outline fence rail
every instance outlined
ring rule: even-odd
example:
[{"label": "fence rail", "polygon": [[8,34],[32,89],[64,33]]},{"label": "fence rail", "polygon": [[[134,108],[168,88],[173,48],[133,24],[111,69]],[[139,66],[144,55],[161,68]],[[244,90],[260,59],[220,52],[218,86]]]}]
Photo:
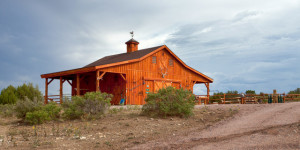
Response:
[{"label": "fence rail", "polygon": [[[48,102],[53,102],[60,103],[60,95],[48,95]],[[62,101],[64,101],[68,99],[69,100],[71,100],[72,97],[71,94],[64,94],[62,98]]]},{"label": "fence rail", "polygon": [[[228,94],[216,95],[212,95],[208,97],[207,95],[196,95],[196,99],[198,102],[198,104],[230,104],[235,103],[244,104],[248,104],[252,103],[252,104],[271,103],[281,103],[293,101],[300,101],[300,94],[287,94],[283,93],[283,94],[237,94]],[[270,100],[271,97],[271,102]]]},{"label": "fence rail", "polygon": [[[195,95],[197,100],[198,104],[231,104],[235,103],[244,104],[255,104],[268,103],[269,97],[273,98],[272,99],[272,103],[278,103],[278,97],[281,97],[283,103],[288,102],[296,101],[300,101],[300,94],[286,94],[282,93],[284,94],[258,94],[260,95],[252,94],[244,94],[246,95],[240,94],[230,94],[216,95],[212,95],[208,97],[207,95]],[[48,95],[48,102],[54,101],[52,102],[60,103],[60,95]],[[69,100],[72,98],[71,94],[67,94],[63,95],[62,101]]]}]

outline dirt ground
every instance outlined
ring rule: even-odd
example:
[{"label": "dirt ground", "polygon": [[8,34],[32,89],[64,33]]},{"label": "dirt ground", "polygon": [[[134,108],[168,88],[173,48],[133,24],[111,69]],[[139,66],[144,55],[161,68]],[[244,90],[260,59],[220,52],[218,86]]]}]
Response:
[{"label": "dirt ground", "polygon": [[300,149],[300,102],[295,103],[275,104],[211,105],[205,106],[197,106],[194,111],[195,115],[187,119],[174,117],[165,119],[159,118],[151,118],[139,115],[141,110],[139,107],[120,108],[114,108],[104,117],[98,120],[88,121],[77,120],[73,121],[64,121],[52,122],[37,126],[36,128],[20,123],[16,118],[0,118],[0,149],[105,149]]},{"label": "dirt ground", "polygon": [[[300,102],[293,102],[295,103],[273,104],[254,104],[234,105],[239,108],[239,112],[231,118],[226,120],[221,121],[206,129],[196,132],[191,132],[187,135],[181,135],[174,137],[170,137],[166,139],[160,139],[136,146],[131,149],[199,149],[203,150],[208,149],[261,149],[300,149]],[[207,107],[212,110],[219,109],[224,109],[232,107],[232,105],[217,105]]]},{"label": "dirt ground", "polygon": [[210,126],[215,123],[224,119],[229,118],[238,112],[237,107],[233,106],[225,109],[216,109],[212,110],[207,107],[201,107],[194,110],[194,116],[186,119],[177,117],[169,118],[152,118],[140,115],[141,109],[140,107],[130,107],[114,108],[104,117],[100,119],[89,121],[80,120],[51,122],[36,126],[36,127],[27,125],[22,123],[17,118],[0,118],[0,149],[72,149],[126,149],[158,139],[164,139],[168,137],[174,137],[178,135],[183,136],[190,134],[192,132],[198,132]]}]

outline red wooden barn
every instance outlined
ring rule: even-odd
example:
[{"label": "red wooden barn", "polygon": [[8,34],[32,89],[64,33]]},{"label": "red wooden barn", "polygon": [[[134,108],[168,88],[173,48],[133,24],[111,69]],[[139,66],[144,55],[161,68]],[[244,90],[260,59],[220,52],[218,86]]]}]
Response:
[{"label": "red wooden barn", "polygon": [[48,85],[55,79],[60,80],[60,93],[58,98],[62,103],[63,95],[63,84],[67,82],[72,86],[72,95],[82,95],[87,92],[96,91],[100,91],[110,93],[114,95],[112,102],[112,104],[119,104],[121,99],[125,99],[125,104],[136,105],[140,105],[145,104],[145,98],[149,92],[154,92],[163,87],[172,86],[178,88],[184,88],[193,91],[194,84],[205,84],[207,88],[207,95],[209,98],[209,83],[213,83],[213,80],[207,76],[188,66],[165,45],[148,48],[146,49],[138,50],[138,42],[132,38],[126,42],[128,52],[104,57],[81,68],[46,74],[42,74],[41,77],[45,79],[45,104],[50,100],[54,100],[48,95]]}]

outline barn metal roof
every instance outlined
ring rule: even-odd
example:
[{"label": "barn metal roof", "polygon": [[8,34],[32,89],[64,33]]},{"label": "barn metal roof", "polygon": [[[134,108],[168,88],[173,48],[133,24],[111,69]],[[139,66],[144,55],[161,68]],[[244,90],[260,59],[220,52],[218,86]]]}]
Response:
[{"label": "barn metal roof", "polygon": [[204,77],[209,80],[210,83],[213,83],[213,79],[192,68],[187,65],[178,57],[165,45],[160,45],[162,46],[158,46],[150,48],[140,50],[128,53],[124,53],[113,55],[107,56],[100,59],[81,68],[74,69],[51,73],[41,75],[42,78],[57,78],[61,76],[73,75],[75,74],[89,72],[95,71],[98,69],[116,65],[119,64],[124,64],[136,61],[140,61],[140,59],[144,59],[144,57],[151,53],[156,51],[157,50],[162,50],[162,48],[163,48],[168,51],[184,66],[194,72]]},{"label": "barn metal roof", "polygon": [[136,59],[140,58],[150,53],[163,46],[163,45],[159,46],[158,46],[150,48],[140,50],[128,53],[124,53],[113,55],[107,56],[100,59],[83,67],[84,68],[97,66],[109,64],[125,61]]}]

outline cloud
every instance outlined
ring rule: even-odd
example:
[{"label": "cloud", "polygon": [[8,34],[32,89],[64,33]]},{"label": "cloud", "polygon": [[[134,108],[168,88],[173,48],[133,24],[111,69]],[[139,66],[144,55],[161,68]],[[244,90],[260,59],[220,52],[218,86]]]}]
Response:
[{"label": "cloud", "polygon": [[[267,92],[275,88],[285,91],[300,87],[298,78],[300,69],[297,64],[299,60],[299,45],[300,34],[299,21],[300,16],[299,1],[295,0],[288,1],[284,0],[273,1],[269,0],[263,1],[259,0],[245,1],[241,2],[236,0],[220,1],[191,0],[187,1],[140,1],[136,0],[122,1],[97,1],[93,0],[81,1],[77,0],[57,1],[34,1],[18,2],[5,0],[0,2],[0,66],[1,70],[0,79],[0,86],[4,86],[10,83],[17,84],[24,81],[38,83],[43,92],[44,81],[40,78],[40,74],[78,68],[105,56],[125,52],[126,50],[125,43],[130,37],[128,32],[134,30],[136,34],[134,38],[140,42],[139,49],[165,44],[190,66],[214,78],[215,83],[211,84],[212,90],[225,91],[229,89],[243,90],[248,88],[260,90]],[[50,90],[56,95],[57,87],[53,86]]]},{"label": "cloud", "polygon": [[[281,92],[285,92],[293,86],[295,87],[300,86],[294,83],[300,81],[296,76],[300,74],[300,67],[296,63],[300,61],[299,28],[293,24],[288,22],[300,22],[300,19],[295,17],[289,18],[290,12],[300,12],[298,7],[293,10],[288,9],[281,12],[281,18],[274,18],[269,16],[278,14],[279,12],[250,11],[250,10],[239,12],[231,19],[225,20],[219,20],[204,22],[197,24],[188,24],[182,26],[167,39],[167,44],[176,45],[175,50],[187,64],[200,71],[205,71],[210,77],[214,78],[214,82],[211,87],[216,90],[222,91],[233,90],[237,90],[243,92],[248,89],[253,89],[265,92],[271,92],[273,88],[278,88]],[[275,23],[285,27],[285,29],[277,28],[270,28],[269,22]]]},{"label": "cloud", "polygon": [[249,19],[254,18],[259,15],[259,12],[255,11],[244,11],[242,12],[241,12],[235,15],[235,18],[234,16],[233,21],[238,22],[249,20]]}]

